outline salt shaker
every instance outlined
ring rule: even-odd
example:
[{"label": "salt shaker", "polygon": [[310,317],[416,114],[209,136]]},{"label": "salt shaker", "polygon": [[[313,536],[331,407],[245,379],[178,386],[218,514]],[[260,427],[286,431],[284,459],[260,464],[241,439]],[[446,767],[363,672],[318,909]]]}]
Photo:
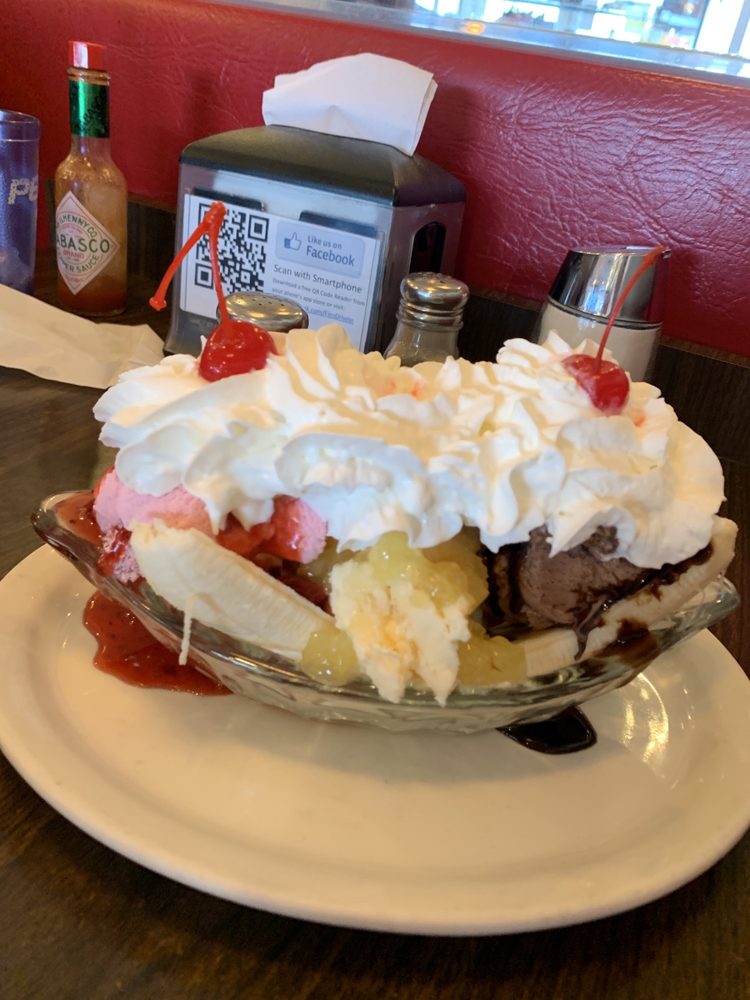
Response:
[{"label": "salt shaker", "polygon": [[411,366],[424,361],[436,361],[441,362],[450,356],[457,357],[457,337],[463,323],[463,312],[470,293],[467,285],[453,277],[431,272],[417,272],[409,275],[400,283],[401,299],[397,314],[397,324],[395,333],[384,353],[385,358],[394,355],[400,356],[402,365]]},{"label": "salt shaker", "polygon": [[[536,324],[534,339],[542,343],[553,330],[573,348],[585,339],[600,342],[620,294],[652,248],[640,246],[615,247],[603,246],[570,250],[554,281]],[[655,263],[638,278],[627,296],[613,325],[606,346],[634,381],[648,379],[651,375],[660,336],[669,249],[665,250]]]},{"label": "salt shaker", "polygon": [[[309,323],[308,314],[299,304],[289,299],[258,292],[245,291],[231,294],[226,299],[227,310],[231,318],[252,323],[269,332],[287,332],[293,329],[307,328]],[[217,309],[217,319],[221,318]]]}]

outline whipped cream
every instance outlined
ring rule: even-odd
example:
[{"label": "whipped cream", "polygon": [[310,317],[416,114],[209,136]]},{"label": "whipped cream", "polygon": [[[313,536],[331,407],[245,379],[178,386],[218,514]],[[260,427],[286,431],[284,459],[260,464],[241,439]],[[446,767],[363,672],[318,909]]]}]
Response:
[{"label": "whipped cream", "polygon": [[[103,423],[102,442],[119,449],[115,464],[120,479],[137,492],[160,496],[180,485],[204,502],[215,531],[232,511],[247,528],[271,516],[274,495],[302,497],[325,522],[340,548],[366,549],[388,531],[404,531],[415,548],[434,546],[456,535],[464,525],[478,527],[483,543],[494,551],[508,543],[526,541],[532,529],[546,524],[553,554],[578,545],[602,525],[617,528],[618,548],[613,554],[649,569],[688,558],[708,543],[724,489],[719,461],[702,438],[680,422],[654,386],[631,382],[629,402],[621,415],[603,415],[560,363],[572,349],[553,333],[543,346],[512,339],[500,350],[494,363],[453,360],[402,368],[398,359],[355,351],[340,326],[274,336],[279,351],[262,370],[209,383],[200,377],[196,358],[171,356],[155,366],[128,371],[97,403],[94,415]],[[597,346],[585,341],[576,351],[593,355]]]}]

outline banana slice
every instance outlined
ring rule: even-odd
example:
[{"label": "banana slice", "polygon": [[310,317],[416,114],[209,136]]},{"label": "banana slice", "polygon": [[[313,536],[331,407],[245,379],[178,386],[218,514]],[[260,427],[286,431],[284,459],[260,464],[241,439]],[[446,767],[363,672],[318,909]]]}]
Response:
[{"label": "banana slice", "polygon": [[320,629],[330,622],[330,616],[247,560],[220,546],[211,538],[195,529],[174,529],[157,520],[150,524],[138,523],[133,526],[131,544],[142,574],[153,590],[175,607],[207,626],[237,638],[272,650],[297,662],[312,632]]},{"label": "banana slice", "polygon": [[578,639],[573,629],[553,628],[530,634],[515,641],[522,647],[525,657],[528,677],[540,676],[563,668],[575,661],[578,655]]},{"label": "banana slice", "polygon": [[[161,521],[133,526],[131,542],[140,570],[152,588],[171,604],[207,626],[237,638],[265,647],[298,662],[311,634],[331,627],[331,617],[247,560],[223,548],[206,535],[194,529],[171,529]],[[733,556],[737,526],[727,519],[717,517],[708,560],[688,567],[674,582],[645,588],[611,606],[603,615],[601,625],[590,632],[582,658],[598,654],[616,638],[623,621],[647,627],[677,611],[729,565]],[[517,640],[524,650],[529,677],[550,672],[571,663],[578,657],[578,640],[574,630],[562,628],[537,633]]]},{"label": "banana slice", "polygon": [[738,529],[734,521],[716,516],[711,541],[711,551],[705,562],[692,564],[671,583],[645,586],[630,596],[614,603],[603,615],[601,625],[590,632],[583,655],[587,658],[600,652],[616,639],[623,623],[632,623],[646,628],[676,612],[728,567],[734,555],[736,538]]}]

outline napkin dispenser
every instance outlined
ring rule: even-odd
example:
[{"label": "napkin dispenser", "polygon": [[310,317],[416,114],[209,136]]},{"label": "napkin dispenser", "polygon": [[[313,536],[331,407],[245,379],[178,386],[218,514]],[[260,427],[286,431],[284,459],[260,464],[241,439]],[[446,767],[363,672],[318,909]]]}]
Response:
[{"label": "napkin dispenser", "polygon": [[[228,210],[220,236],[219,261],[225,292],[263,292],[297,301],[308,314],[312,329],[337,321],[345,328],[356,348],[382,351],[393,335],[401,278],[414,271],[453,272],[466,195],[461,181],[421,156],[409,156],[388,145],[283,126],[266,126],[225,132],[187,145],[180,158],[176,243],[180,247],[215,200],[223,200]],[[196,354],[215,323],[217,301],[205,237],[186,257],[177,276],[167,351]]]}]

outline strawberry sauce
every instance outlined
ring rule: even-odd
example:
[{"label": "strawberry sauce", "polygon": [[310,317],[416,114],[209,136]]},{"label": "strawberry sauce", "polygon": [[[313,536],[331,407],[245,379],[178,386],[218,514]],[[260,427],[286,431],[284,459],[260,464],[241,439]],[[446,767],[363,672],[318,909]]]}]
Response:
[{"label": "strawberry sauce", "polygon": [[55,505],[55,513],[62,524],[75,534],[87,541],[97,545],[101,543],[101,533],[93,512],[94,495],[93,491],[85,492],[81,491],[73,494]]},{"label": "strawberry sauce", "polygon": [[158,642],[128,609],[97,591],[89,600],[84,610],[83,625],[97,639],[98,649],[93,662],[100,669],[136,686],[165,689],[203,695],[230,694],[229,690],[204,674],[189,663],[180,665],[177,655]]}]

